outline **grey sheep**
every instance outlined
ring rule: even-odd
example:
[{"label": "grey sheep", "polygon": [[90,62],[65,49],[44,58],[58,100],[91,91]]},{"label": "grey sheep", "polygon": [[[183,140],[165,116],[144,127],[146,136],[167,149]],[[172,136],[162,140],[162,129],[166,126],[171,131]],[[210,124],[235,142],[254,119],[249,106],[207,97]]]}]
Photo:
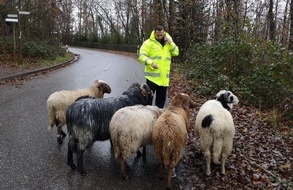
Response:
[{"label": "grey sheep", "polygon": [[146,105],[148,97],[152,95],[151,89],[145,84],[141,84],[135,83],[126,91],[120,96],[97,99],[91,98],[82,98],[73,103],[68,109],[66,113],[66,120],[67,128],[69,136],[68,149],[68,156],[67,163],[72,169],[76,169],[76,167],[73,161],[73,152],[77,153],[77,170],[79,172],[83,175],[85,175],[88,173],[84,170],[83,163],[83,154],[86,148],[92,146],[95,141],[102,141],[110,139],[109,126],[110,121],[115,112],[122,108],[127,106],[131,106],[139,104]]}]

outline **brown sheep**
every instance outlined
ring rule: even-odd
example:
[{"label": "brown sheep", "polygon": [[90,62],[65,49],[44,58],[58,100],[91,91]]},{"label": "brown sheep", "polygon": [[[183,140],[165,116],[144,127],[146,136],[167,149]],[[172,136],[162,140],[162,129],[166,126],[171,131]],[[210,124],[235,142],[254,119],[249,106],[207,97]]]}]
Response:
[{"label": "brown sheep", "polygon": [[168,170],[167,189],[171,189],[171,178],[172,170],[176,167],[182,156],[182,151],[186,144],[188,138],[188,134],[190,122],[189,120],[190,114],[190,108],[194,108],[195,104],[187,94],[181,93],[172,98],[166,110],[156,121],[154,125],[152,137],[153,141],[154,154],[160,163],[160,178],[163,179],[163,171],[165,166]]}]

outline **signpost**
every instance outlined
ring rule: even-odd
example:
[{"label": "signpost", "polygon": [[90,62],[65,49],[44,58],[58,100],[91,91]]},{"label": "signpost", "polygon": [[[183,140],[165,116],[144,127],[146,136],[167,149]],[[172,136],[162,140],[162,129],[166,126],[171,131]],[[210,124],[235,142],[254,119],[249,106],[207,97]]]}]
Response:
[{"label": "signpost", "polygon": [[7,22],[12,22],[13,24],[13,39],[14,49],[13,54],[14,52],[14,58],[16,54],[16,45],[15,30],[15,23],[19,22],[18,21],[18,15],[16,14],[8,14],[6,19],[4,20]]},{"label": "signpost", "polygon": [[20,15],[28,15],[31,13],[27,11],[23,11],[19,10],[17,6],[16,7],[16,8],[18,12],[18,14],[8,14],[6,19],[5,20],[6,22],[10,22],[13,23],[13,33],[14,49],[14,58],[15,56],[16,46],[15,29],[15,23],[18,23],[19,31],[19,45],[20,49],[21,61],[22,63],[22,54],[21,39],[22,35],[20,19]]}]

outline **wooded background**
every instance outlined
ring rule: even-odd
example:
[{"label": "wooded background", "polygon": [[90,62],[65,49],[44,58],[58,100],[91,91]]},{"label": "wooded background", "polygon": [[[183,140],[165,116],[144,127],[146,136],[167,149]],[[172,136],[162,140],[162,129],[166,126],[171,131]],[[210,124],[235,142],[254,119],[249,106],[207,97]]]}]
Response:
[{"label": "wooded background", "polygon": [[[110,0],[50,0],[46,1],[42,0],[0,0],[0,13],[1,17],[0,32],[0,37],[12,37],[14,24],[16,25],[15,30],[17,41],[21,30],[23,39],[28,41],[35,40],[44,40],[57,43],[66,44],[74,42],[93,42],[105,44],[125,44],[138,45],[148,38],[155,25],[159,24],[163,25],[172,36],[183,52],[194,44],[207,42],[212,43],[226,37],[232,37],[236,39],[244,35],[253,38],[274,41],[285,47],[293,48],[293,0],[261,0],[257,1],[251,0],[246,1],[242,0]],[[5,22],[7,15],[13,13],[18,15],[18,10],[25,11],[29,11],[31,15],[20,15],[20,22],[16,23]]]},{"label": "wooded background", "polygon": [[[252,105],[261,109],[272,109],[273,117],[277,121],[284,119],[293,121],[293,58],[292,54],[293,46],[293,0],[189,0],[46,0],[0,0],[0,13],[1,17],[0,28],[0,64],[34,63],[36,59],[48,59],[53,60],[59,55],[64,55],[61,45],[71,45],[94,48],[136,52],[138,48],[149,36],[151,32],[157,24],[163,25],[170,34],[180,50],[180,56],[177,60],[184,71],[186,79],[191,85],[191,91],[200,94],[214,94],[220,89],[229,89],[236,92],[242,103]],[[5,21],[9,14],[17,14],[19,22],[15,23]],[[22,15],[20,11],[28,11],[30,15]]]}]

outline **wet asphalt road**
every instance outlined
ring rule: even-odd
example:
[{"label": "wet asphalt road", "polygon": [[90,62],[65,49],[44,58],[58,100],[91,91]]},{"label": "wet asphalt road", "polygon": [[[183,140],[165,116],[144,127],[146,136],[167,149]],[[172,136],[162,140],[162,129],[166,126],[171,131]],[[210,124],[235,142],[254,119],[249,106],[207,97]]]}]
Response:
[{"label": "wet asphalt road", "polygon": [[[151,146],[147,146],[147,157],[145,162],[142,158],[134,158],[128,161],[132,171],[130,180],[126,181],[120,178],[120,168],[118,163],[114,159],[109,141],[95,142],[93,147],[86,150],[84,156],[84,166],[89,175],[83,177],[76,171],[71,170],[66,164],[67,156],[67,136],[64,140],[63,145],[59,146],[56,140],[56,128],[50,132],[47,131],[48,125],[48,119],[46,107],[46,101],[49,95],[56,91],[71,89],[84,88],[88,87],[94,80],[99,79],[106,81],[112,87],[112,93],[104,96],[116,96],[121,94],[134,82],[145,82],[143,75],[143,65],[139,63],[136,59],[98,51],[74,48],[70,48],[69,50],[80,55],[80,59],[71,65],[34,78],[26,82],[22,85],[4,85],[0,86],[0,185],[0,190],[35,189],[54,189],[58,190],[69,189],[139,189],[143,190],[148,189],[164,189],[166,180],[162,181],[158,178],[159,168],[158,163],[154,157]],[[174,189],[179,189],[179,181],[174,177],[173,182]]]}]

